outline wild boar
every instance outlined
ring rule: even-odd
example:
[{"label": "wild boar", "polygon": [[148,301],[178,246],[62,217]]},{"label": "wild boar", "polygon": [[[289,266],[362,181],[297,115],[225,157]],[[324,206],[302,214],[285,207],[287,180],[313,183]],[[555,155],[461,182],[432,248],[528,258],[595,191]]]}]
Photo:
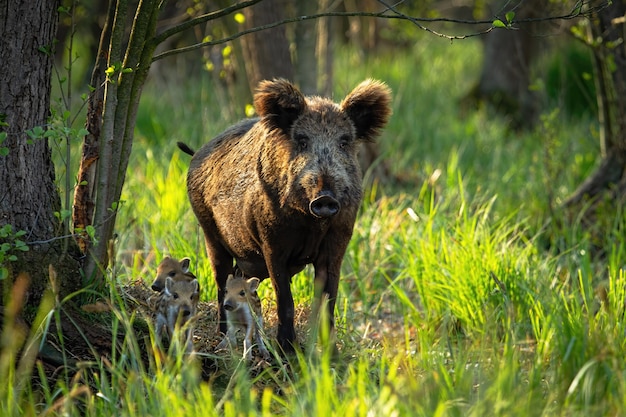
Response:
[{"label": "wild boar", "polygon": [[224,306],[227,322],[227,331],[223,339],[215,349],[220,350],[236,344],[236,334],[239,329],[244,330],[243,355],[246,360],[250,361],[252,357],[252,344],[253,338],[264,360],[270,360],[270,355],[261,336],[264,326],[263,321],[261,301],[257,293],[257,289],[260,282],[259,278],[253,277],[247,279],[240,275],[235,276],[231,274],[227,279],[226,286],[224,290]]},{"label": "wild boar", "polygon": [[219,319],[220,332],[226,333],[224,301],[227,278],[234,270],[233,262],[247,276],[270,278],[277,297],[278,323],[277,340],[284,351],[292,351],[295,338],[294,322],[294,303],[290,288],[291,278],[308,264],[313,264],[315,271],[314,285],[315,289],[314,311],[318,310],[323,297],[327,297],[329,327],[334,327],[334,312],[342,260],[353,231],[356,216],[362,197],[362,176],[357,157],[358,144],[374,140],[389,119],[391,98],[390,89],[381,81],[367,80],[361,83],[338,104],[328,99],[315,96],[304,96],[294,85],[283,79],[261,82],[254,96],[254,106],[259,117],[243,121],[231,127],[194,153],[188,146],[178,143],[182,150],[193,155],[187,177],[188,195],[194,212],[204,232],[207,250],[218,289]]},{"label": "wild boar", "polygon": [[189,270],[191,261],[187,256],[179,261],[167,256],[158,264],[157,269],[156,276],[151,286],[152,290],[160,292],[164,289],[165,285],[166,277],[171,277],[175,280],[185,280],[190,281],[196,278]]},{"label": "wild boar", "polygon": [[185,352],[189,354],[193,352],[193,345],[192,336],[193,330],[189,321],[196,315],[199,296],[199,286],[196,278],[190,281],[184,280],[175,280],[171,277],[167,275],[163,291],[156,296],[155,304],[156,314],[156,338],[158,343],[162,343],[163,331],[167,333],[171,344],[177,328],[184,329]]}]

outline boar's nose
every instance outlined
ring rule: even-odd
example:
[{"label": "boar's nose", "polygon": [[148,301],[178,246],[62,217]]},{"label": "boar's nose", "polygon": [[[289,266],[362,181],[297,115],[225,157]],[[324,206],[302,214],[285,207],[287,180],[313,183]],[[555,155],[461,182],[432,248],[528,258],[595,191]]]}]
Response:
[{"label": "boar's nose", "polygon": [[224,306],[225,310],[229,311],[233,311],[234,309],[234,305],[231,303],[227,301],[224,304]]},{"label": "boar's nose", "polygon": [[334,198],[328,195],[323,195],[316,198],[310,202],[309,209],[311,213],[316,217],[321,218],[328,218],[333,216],[337,214],[340,210],[340,205],[338,201]]},{"label": "boar's nose", "polygon": [[156,281],[151,285],[151,288],[153,291],[160,292],[163,290],[163,286],[158,284]]}]

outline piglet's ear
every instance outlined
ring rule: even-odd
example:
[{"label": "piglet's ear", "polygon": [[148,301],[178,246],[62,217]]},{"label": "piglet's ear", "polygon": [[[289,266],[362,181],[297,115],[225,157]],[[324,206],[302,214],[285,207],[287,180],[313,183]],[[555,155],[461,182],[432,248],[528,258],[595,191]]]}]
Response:
[{"label": "piglet's ear", "polygon": [[167,276],[166,279],[164,291],[165,294],[170,295],[172,294],[172,288],[174,284],[174,280],[171,277]]},{"label": "piglet's ear", "polygon": [[191,259],[187,257],[186,257],[182,259],[181,258],[180,264],[182,271],[185,273],[189,272],[190,265]]},{"label": "piglet's ear", "polygon": [[260,283],[260,282],[259,278],[255,277],[254,277],[247,279],[247,284],[248,282],[250,292],[256,292]]},{"label": "piglet's ear", "polygon": [[354,124],[357,138],[364,140],[370,141],[380,134],[381,129],[385,126],[391,114],[391,91],[387,85],[382,82],[376,80],[368,79],[360,84],[350,93],[346,97],[340,105],[342,110],[347,114]]},{"label": "piglet's ear", "polygon": [[270,81],[261,81],[254,97],[254,104],[257,114],[261,117],[267,119],[272,127],[278,127],[284,131],[288,131],[294,122],[306,107],[306,102],[302,93],[293,85],[288,81],[284,79],[277,79]]}]

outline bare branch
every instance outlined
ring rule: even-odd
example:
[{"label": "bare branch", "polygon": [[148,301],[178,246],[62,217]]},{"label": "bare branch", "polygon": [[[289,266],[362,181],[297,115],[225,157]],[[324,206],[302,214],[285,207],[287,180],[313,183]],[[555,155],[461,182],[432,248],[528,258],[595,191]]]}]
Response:
[{"label": "bare branch", "polygon": [[[248,34],[273,28],[286,24],[328,17],[364,17],[405,20],[410,22],[420,29],[439,37],[451,40],[459,40],[486,34],[497,28],[492,26],[493,20],[468,20],[447,18],[443,17],[437,18],[430,18],[414,17],[398,11],[396,4],[392,5],[388,4],[383,0],[378,0],[385,8],[379,12],[324,12],[312,15],[294,17],[242,31],[230,36],[220,39],[202,42],[187,46],[163,52],[153,57],[153,62],[170,56],[232,41]],[[565,20],[588,17],[609,6],[612,0],[603,0],[599,2],[592,0],[578,0],[569,13],[538,18],[515,19],[512,23],[516,25],[526,23]],[[254,0],[240,3],[227,9],[201,16],[186,23],[171,29],[172,33],[165,32],[157,37],[161,43],[163,35],[167,33],[167,37],[200,23],[223,16],[243,8],[247,5],[256,3],[261,0]],[[428,23],[450,23],[470,25],[489,25],[488,29],[465,35],[449,35],[438,32],[424,25]],[[220,16],[212,16],[219,12]]]},{"label": "bare branch", "polygon": [[168,38],[176,34],[200,24],[226,16],[234,12],[253,5],[261,1],[262,0],[247,0],[220,10],[202,15],[175,26],[163,32],[154,38],[154,41],[157,46]]}]

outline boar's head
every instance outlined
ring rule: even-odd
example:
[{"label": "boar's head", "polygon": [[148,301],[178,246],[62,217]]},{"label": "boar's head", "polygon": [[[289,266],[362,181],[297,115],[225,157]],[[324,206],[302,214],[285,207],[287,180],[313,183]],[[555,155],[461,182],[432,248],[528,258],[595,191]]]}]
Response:
[{"label": "boar's head", "polygon": [[372,80],[367,80],[357,86],[339,105],[323,97],[306,97],[285,79],[261,82],[253,101],[266,131],[266,142],[270,143],[264,155],[263,165],[260,170],[275,189],[280,190],[279,199],[282,207],[288,206],[320,219],[334,217],[345,207],[356,208],[361,201],[361,173],[357,157],[358,145],[364,141],[372,141],[386,123],[390,113],[390,93],[385,84]]}]

